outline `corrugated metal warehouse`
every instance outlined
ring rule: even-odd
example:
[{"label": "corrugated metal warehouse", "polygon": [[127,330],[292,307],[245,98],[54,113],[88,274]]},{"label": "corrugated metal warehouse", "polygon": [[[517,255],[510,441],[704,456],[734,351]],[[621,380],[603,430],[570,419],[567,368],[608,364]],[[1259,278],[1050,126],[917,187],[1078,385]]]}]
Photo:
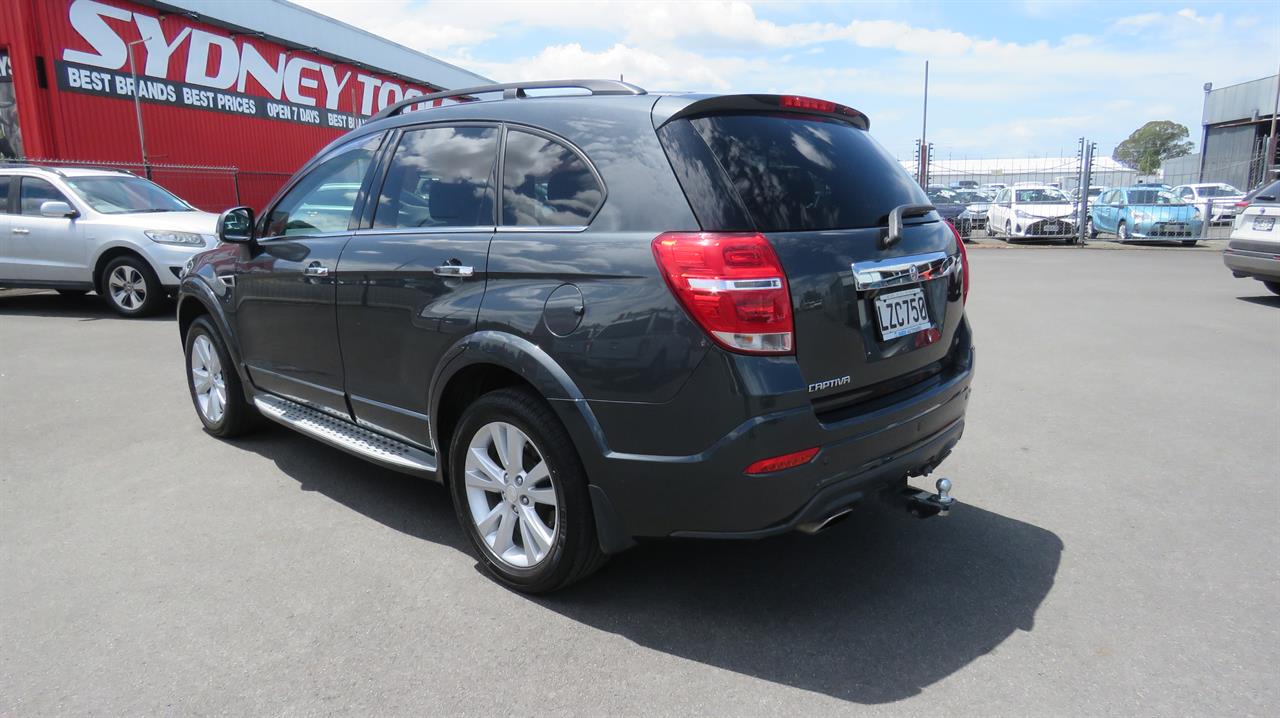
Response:
[{"label": "corrugated metal warehouse", "polygon": [[0,156],[69,162],[118,163],[154,179],[200,207],[215,210],[242,203],[261,207],[287,177],[320,148],[390,103],[410,95],[486,83],[488,79],[281,0],[240,3],[213,0],[129,1],[119,0],[0,0]]}]

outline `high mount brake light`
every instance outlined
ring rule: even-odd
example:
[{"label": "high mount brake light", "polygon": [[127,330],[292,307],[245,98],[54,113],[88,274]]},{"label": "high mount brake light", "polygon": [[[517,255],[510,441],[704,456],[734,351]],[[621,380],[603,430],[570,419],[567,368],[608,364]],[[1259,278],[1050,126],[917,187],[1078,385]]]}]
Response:
[{"label": "high mount brake light", "polygon": [[673,294],[694,320],[722,347],[743,354],[791,354],[794,350],[794,331],[790,296],[786,276],[772,247],[764,236],[757,233],[669,232],[655,237],[652,247],[657,264]]},{"label": "high mount brake light", "polygon": [[952,222],[947,222],[955,238],[957,246],[957,250],[961,263],[962,299],[966,304],[970,286],[970,268],[967,253],[967,249],[961,236]]},{"label": "high mount brake light", "polygon": [[830,113],[835,112],[838,106],[836,103],[809,97],[789,95],[785,95],[780,98],[780,106],[800,109],[804,109]]},{"label": "high mount brake light", "polygon": [[855,109],[829,101],[809,97],[790,95],[779,96],[779,106],[789,108],[849,116],[860,121],[866,121],[865,115]]}]

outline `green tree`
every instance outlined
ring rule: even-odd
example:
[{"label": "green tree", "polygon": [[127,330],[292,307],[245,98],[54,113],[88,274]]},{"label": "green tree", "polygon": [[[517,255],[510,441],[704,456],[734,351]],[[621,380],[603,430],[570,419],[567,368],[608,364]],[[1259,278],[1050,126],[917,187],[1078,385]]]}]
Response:
[{"label": "green tree", "polygon": [[1141,174],[1149,174],[1158,170],[1163,160],[1189,155],[1193,148],[1193,144],[1187,140],[1189,133],[1188,128],[1176,122],[1164,120],[1148,122],[1135,131],[1115,148],[1112,157],[1122,165],[1138,170]]}]

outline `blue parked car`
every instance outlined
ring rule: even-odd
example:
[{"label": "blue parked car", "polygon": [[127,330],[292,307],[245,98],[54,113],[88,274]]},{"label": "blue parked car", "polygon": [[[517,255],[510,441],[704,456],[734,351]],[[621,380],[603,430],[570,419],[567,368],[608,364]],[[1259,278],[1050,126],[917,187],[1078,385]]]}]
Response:
[{"label": "blue parked car", "polygon": [[1108,189],[1090,206],[1086,229],[1089,237],[1094,238],[1101,232],[1115,234],[1119,242],[1136,239],[1177,240],[1188,246],[1195,244],[1201,232],[1202,219],[1199,209],[1185,202],[1169,191],[1153,186]]}]

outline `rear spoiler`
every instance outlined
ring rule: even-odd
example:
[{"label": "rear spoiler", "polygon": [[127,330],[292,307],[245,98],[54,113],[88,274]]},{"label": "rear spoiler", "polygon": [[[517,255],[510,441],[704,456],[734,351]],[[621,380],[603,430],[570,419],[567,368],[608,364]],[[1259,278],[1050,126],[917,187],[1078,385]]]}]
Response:
[{"label": "rear spoiler", "polygon": [[[654,126],[658,128],[677,119],[699,115],[736,112],[758,112],[787,113],[834,118],[847,122],[863,130],[869,130],[870,119],[861,111],[829,101],[795,95],[740,94],[738,95],[698,96],[689,97],[673,96],[662,97],[654,107]],[[688,104],[680,105],[681,100]]]}]

